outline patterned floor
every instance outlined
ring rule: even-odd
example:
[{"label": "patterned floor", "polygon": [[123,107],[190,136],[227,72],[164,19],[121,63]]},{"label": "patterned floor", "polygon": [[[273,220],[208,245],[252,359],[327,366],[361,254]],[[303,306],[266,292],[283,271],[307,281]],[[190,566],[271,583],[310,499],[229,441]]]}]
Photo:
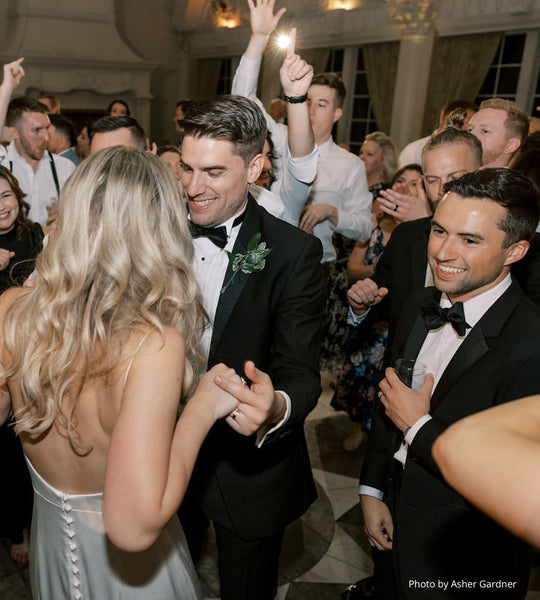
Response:
[{"label": "patterned floor", "polygon": [[[282,554],[280,584],[277,600],[337,600],[347,585],[369,575],[372,567],[369,555],[369,546],[362,531],[357,492],[358,475],[363,455],[363,447],[353,453],[347,453],[341,446],[342,440],[350,433],[351,425],[344,413],[338,413],[329,407],[331,391],[328,385],[329,377],[323,378],[324,392],[318,406],[306,423],[306,431],[319,497],[307,513],[287,530]],[[0,542],[0,600],[31,600],[28,582],[28,569],[14,564],[9,555],[7,540]],[[212,539],[208,538],[198,569],[207,600],[217,600],[219,596]],[[540,566],[533,570],[527,600],[540,600]]]}]

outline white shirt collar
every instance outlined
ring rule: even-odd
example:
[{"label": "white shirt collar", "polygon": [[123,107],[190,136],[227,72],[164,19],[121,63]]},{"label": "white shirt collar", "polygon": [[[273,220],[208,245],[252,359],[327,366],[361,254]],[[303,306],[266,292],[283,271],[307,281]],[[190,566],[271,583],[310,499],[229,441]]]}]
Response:
[{"label": "white shirt collar", "polygon": [[329,153],[331,149],[334,144],[334,140],[330,135],[330,138],[325,142],[317,147],[317,149],[319,156],[324,157]]},{"label": "white shirt collar", "polygon": [[[509,273],[501,282],[494,287],[464,302],[463,303],[464,313],[466,322],[471,328],[475,326],[492,305],[499,299],[510,286],[512,282],[511,276]],[[447,308],[452,305],[446,293],[442,293],[440,301],[440,307]]]},{"label": "white shirt collar", "polygon": [[[9,156],[10,160],[18,160],[26,162],[30,164],[28,160],[17,151],[14,140],[12,140],[8,146]],[[43,155],[39,162],[47,161],[50,160],[48,150],[45,151]]]}]

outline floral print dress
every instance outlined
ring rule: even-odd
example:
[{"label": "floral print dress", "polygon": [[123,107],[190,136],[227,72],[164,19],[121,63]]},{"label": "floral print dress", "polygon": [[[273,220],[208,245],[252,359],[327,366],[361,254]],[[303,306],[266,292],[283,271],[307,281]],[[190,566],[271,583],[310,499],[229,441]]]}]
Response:
[{"label": "floral print dress", "polygon": [[[371,425],[374,401],[377,397],[379,383],[383,377],[383,360],[388,334],[388,320],[386,315],[382,315],[381,319],[377,321],[369,328],[362,327],[352,328],[349,341],[349,352],[345,357],[341,371],[338,376],[335,392],[330,405],[337,410],[343,410],[347,412],[352,421],[359,423],[364,431],[369,432]],[[365,264],[371,265],[384,249],[383,232],[379,225],[373,229],[366,253]]]}]

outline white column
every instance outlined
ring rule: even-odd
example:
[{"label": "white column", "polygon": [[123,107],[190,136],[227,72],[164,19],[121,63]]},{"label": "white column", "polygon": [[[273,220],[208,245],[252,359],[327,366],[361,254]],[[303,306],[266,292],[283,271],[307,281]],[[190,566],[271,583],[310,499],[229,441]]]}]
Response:
[{"label": "white column", "polygon": [[437,14],[436,9],[438,4],[436,0],[389,0],[388,5],[388,11],[391,17],[396,20],[402,32],[393,103],[391,129],[390,134],[399,149],[403,148],[407,143],[420,137],[428,88],[432,53],[435,36],[434,23]]}]

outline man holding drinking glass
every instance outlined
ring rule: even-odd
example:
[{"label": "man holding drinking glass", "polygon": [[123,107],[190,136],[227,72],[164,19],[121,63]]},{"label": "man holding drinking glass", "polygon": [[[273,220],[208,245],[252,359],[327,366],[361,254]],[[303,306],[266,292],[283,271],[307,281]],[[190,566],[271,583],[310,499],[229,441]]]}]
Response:
[{"label": "man holding drinking glass", "polygon": [[520,599],[526,596],[529,570],[529,547],[478,511],[446,485],[430,454],[435,439],[453,422],[489,407],[540,392],[540,313],[510,276],[510,266],[525,256],[538,221],[539,195],[528,179],[507,169],[486,169],[449,182],[432,221],[428,250],[428,258],[435,286],[416,291],[405,306],[392,349],[392,363],[402,357],[426,364],[424,384],[418,389],[408,388],[390,368],[380,386],[380,406],[375,419],[360,480],[360,491],[366,531],[374,550],[377,600],[451,599],[493,597]]}]

